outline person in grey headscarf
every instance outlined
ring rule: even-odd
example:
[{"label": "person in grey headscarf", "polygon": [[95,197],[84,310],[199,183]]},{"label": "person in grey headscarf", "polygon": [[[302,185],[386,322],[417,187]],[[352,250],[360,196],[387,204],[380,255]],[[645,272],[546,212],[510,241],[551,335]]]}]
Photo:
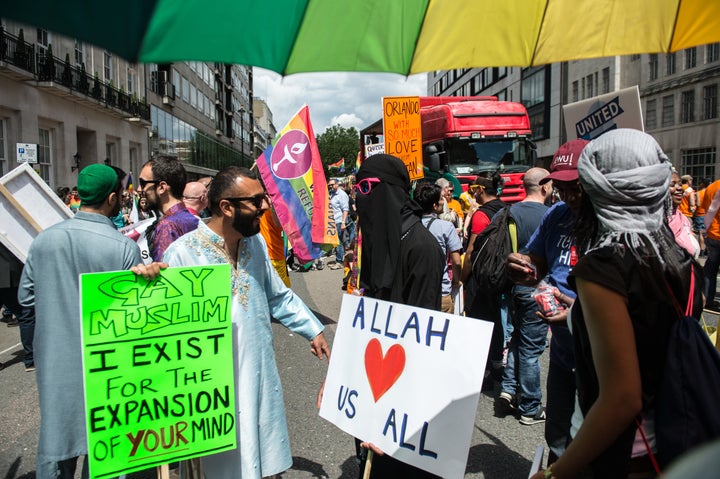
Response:
[{"label": "person in grey headscarf", "polygon": [[[555,477],[625,477],[631,472],[639,477],[654,477],[653,467],[635,421],[636,416],[641,418],[642,428],[654,448],[654,400],[660,384],[671,324],[678,319],[673,300],[684,306],[692,292],[694,303],[693,315],[699,317],[702,307],[702,270],[684,249],[677,245],[667,224],[671,163],[651,136],[637,130],[619,129],[604,134],[585,147],[578,163],[579,178],[584,195],[575,230],[580,259],[571,272],[570,283],[575,285],[578,295],[571,312],[576,361],[578,401],[585,420],[564,454],[546,471],[540,472],[532,478]],[[695,276],[695,287],[691,290],[691,275]]]}]

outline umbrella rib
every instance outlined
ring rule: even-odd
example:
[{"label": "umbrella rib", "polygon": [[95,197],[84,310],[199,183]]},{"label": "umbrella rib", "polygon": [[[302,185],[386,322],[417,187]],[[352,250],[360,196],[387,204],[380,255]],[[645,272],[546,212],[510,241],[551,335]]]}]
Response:
[{"label": "umbrella rib", "polygon": [[678,18],[682,1],[683,0],[678,0],[674,23],[673,24],[672,32],[669,39],[669,43],[670,44],[666,45],[665,52],[670,52],[673,44],[674,42],[674,38],[678,22]]},{"label": "umbrella rib", "polygon": [[538,29],[537,36],[534,43],[533,51],[530,63],[530,67],[535,65],[535,59],[538,45],[540,36],[544,25],[544,22],[548,7],[548,5],[551,0],[546,0],[542,15],[540,24]]},{"label": "umbrella rib", "polygon": [[137,49],[134,55],[135,58],[130,61],[136,63],[141,61],[140,56],[141,52],[143,52],[147,34],[151,21],[154,16],[155,12],[158,8],[159,0],[155,0],[151,11],[147,18],[146,24],[144,26],[143,33],[143,37],[141,41],[138,45]]},{"label": "umbrella rib", "polygon": [[406,67],[405,74],[406,80],[409,76],[414,62],[415,54],[417,49],[417,45],[419,41],[421,31],[423,30],[424,23],[428,13],[429,5],[431,0],[427,0],[425,10],[423,16],[422,22],[420,24],[413,46],[413,51],[409,63]]},{"label": "umbrella rib", "polygon": [[304,9],[302,17],[299,22],[293,39],[292,45],[289,51],[284,64],[281,74],[282,77],[285,77],[287,74],[287,69],[289,61],[292,56],[298,36],[302,27],[303,23],[308,11],[309,5],[312,0],[307,0],[305,5],[306,5],[305,9]]}]

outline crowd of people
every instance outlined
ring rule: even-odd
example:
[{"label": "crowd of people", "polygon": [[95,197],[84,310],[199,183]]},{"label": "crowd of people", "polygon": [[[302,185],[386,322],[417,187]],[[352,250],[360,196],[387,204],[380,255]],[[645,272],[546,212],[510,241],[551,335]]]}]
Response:
[{"label": "crowd of people", "polygon": [[[718,309],[714,299],[715,279],[720,263],[720,182],[701,181],[700,191],[693,191],[691,177],[679,175],[652,136],[633,130],[616,130],[593,141],[573,140],[559,147],[549,169],[531,168],[523,177],[526,199],[509,207],[501,200],[502,182],[498,174],[477,177],[457,212],[446,198],[453,195],[453,183],[442,177],[435,184],[421,183],[412,190],[399,159],[381,155],[368,158],[357,174],[355,189],[363,247],[359,286],[367,296],[449,312],[450,293],[473,274],[469,260],[476,239],[506,206],[516,225],[519,250],[505,258],[509,275],[516,285],[503,294],[480,292],[464,309],[465,315],[495,324],[485,382],[496,395],[496,416],[514,416],[524,425],[544,424],[549,453],[547,465],[534,479],[557,477],[655,477],[659,472],[655,455],[665,467],[671,458],[657,448],[655,411],[672,325],[679,319],[672,303],[693,305],[688,313],[697,321],[703,308]],[[426,473],[386,457],[374,444],[357,442],[361,462],[368,448],[384,459],[372,468],[372,477],[428,477]],[[539,359],[549,344],[549,368],[544,406]],[[541,288],[550,294],[555,307],[548,311],[537,298]],[[436,251],[430,237],[440,246],[440,262]],[[696,260],[707,255],[705,268]]]},{"label": "crowd of people", "polygon": [[[450,313],[458,312],[459,291],[474,272],[470,259],[478,237],[506,207],[517,228],[517,251],[504,258],[513,287],[501,293],[477,292],[462,312],[469,317],[495,324],[484,384],[496,394],[496,415],[516,417],[522,425],[544,424],[549,453],[548,464],[533,479],[577,477],[653,477],[657,473],[649,458],[656,452],[654,411],[671,325],[676,318],[672,300],[683,305],[693,298],[691,315],[698,318],[704,307],[715,308],[716,275],[720,265],[720,181],[702,180],[699,192],[692,189],[692,179],[678,174],[653,138],[639,131],[619,129],[592,141],[574,140],[559,147],[548,170],[532,167],[524,175],[525,200],[509,206],[502,201],[502,179],[498,173],[479,176],[465,193],[450,175],[413,186],[404,163],[394,156],[379,154],[367,158],[349,182],[331,178],[326,185],[340,244],[329,252],[329,269],[344,269],[342,289],[374,298]],[[330,359],[330,350],[319,320],[290,288],[289,270],[322,269],[322,259],[299,265],[284,249],[281,226],[256,171],[230,166],[213,177],[189,182],[183,165],[175,159],[161,156],[149,160],[139,173],[137,190],[127,189],[124,171],[107,165],[91,165],[80,171],[77,188],[60,188],[57,193],[76,215],[42,232],[32,244],[24,267],[7,268],[17,284],[2,304],[21,321],[27,371],[36,369],[42,422],[37,457],[37,477],[73,477],[78,457],[87,454],[82,393],[82,364],[78,318],[79,274],[128,269],[150,280],[168,266],[232,265],[234,364],[237,377],[238,449],[202,458],[206,477],[262,478],[281,473],[292,466],[283,399],[272,344],[271,317],[309,341],[312,354]],[[383,454],[375,445],[356,440],[361,476],[367,450],[376,452],[370,478],[436,477]],[[152,263],[144,265],[137,245],[117,230],[143,219],[154,219],[146,234]],[[549,347],[549,367],[544,405],[539,358]],[[548,311],[537,298],[546,285],[554,306]],[[27,332],[30,313],[34,331]],[[696,259],[706,255],[704,268]]]}]

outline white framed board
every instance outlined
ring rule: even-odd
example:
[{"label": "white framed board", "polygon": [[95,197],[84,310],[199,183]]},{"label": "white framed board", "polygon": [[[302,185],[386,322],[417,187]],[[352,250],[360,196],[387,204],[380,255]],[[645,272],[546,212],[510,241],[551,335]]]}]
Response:
[{"label": "white framed board", "polygon": [[30,245],[39,232],[61,221],[72,217],[72,212],[57,196],[38,174],[26,162],[19,166],[0,178],[0,242],[12,252],[20,261],[25,262]]}]

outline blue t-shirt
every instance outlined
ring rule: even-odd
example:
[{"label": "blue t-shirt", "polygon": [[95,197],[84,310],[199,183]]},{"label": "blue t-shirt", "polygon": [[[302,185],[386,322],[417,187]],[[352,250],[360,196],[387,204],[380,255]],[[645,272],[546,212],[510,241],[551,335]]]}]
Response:
[{"label": "blue t-shirt", "polygon": [[[548,281],[566,295],[575,298],[577,294],[568,286],[568,277],[571,267],[571,248],[575,244],[571,233],[575,219],[573,212],[565,203],[559,202],[550,208],[543,217],[539,226],[528,242],[527,249],[530,253],[545,259],[548,269]],[[550,359],[570,372],[575,366],[572,337],[567,327],[561,325],[556,327],[550,326],[553,332],[550,351]]]},{"label": "blue t-shirt", "polygon": [[526,244],[534,233],[539,225],[545,213],[549,209],[545,204],[532,201],[518,202],[510,207],[510,212],[517,226],[517,231],[518,249],[520,253],[527,253]]},{"label": "blue t-shirt", "polygon": [[462,250],[462,243],[453,224],[451,222],[437,218],[435,214],[422,217],[422,223],[436,239],[441,248],[446,259],[442,283],[442,296],[451,295],[452,287],[450,275],[451,267],[448,261],[448,255],[453,252]]},{"label": "blue t-shirt", "polygon": [[349,211],[349,198],[347,194],[339,188],[330,194],[330,198],[329,202],[332,209],[335,222],[338,227],[338,231],[342,221],[343,211]]},{"label": "blue t-shirt", "polygon": [[568,284],[568,274],[570,270],[571,248],[574,244],[572,236],[572,230],[575,219],[574,215],[568,206],[563,202],[559,202],[550,208],[543,217],[537,229],[528,242],[526,247],[529,252],[545,259],[548,269],[549,282],[563,293],[575,298],[575,292],[571,290]]}]

